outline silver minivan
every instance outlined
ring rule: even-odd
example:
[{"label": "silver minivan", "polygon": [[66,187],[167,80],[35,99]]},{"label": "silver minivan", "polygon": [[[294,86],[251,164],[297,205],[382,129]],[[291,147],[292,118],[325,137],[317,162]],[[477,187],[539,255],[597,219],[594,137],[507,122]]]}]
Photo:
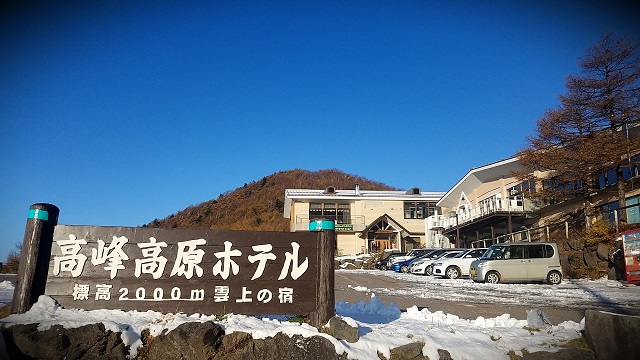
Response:
[{"label": "silver minivan", "polygon": [[563,277],[556,243],[526,243],[504,243],[491,245],[480,259],[473,261],[470,266],[470,276],[473,281],[478,282],[496,283],[503,282],[546,281],[550,284],[555,285],[561,283]]}]

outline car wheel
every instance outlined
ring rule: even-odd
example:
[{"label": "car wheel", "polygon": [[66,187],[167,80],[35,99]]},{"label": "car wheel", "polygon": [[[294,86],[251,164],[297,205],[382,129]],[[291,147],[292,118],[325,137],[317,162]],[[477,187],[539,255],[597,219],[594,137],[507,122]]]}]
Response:
[{"label": "car wheel", "polygon": [[447,268],[445,273],[447,278],[452,279],[456,279],[460,277],[460,272],[459,268],[455,266],[450,266],[452,267]]},{"label": "car wheel", "polygon": [[406,273],[408,272],[409,268],[407,265],[402,265],[400,269],[401,272]]},{"label": "car wheel", "polygon": [[552,285],[557,285],[561,283],[562,281],[562,276],[560,272],[556,271],[552,271],[548,273],[547,278],[547,282]]},{"label": "car wheel", "polygon": [[380,266],[380,270],[387,270],[387,265],[383,264],[381,265]]},{"label": "car wheel", "polygon": [[485,278],[485,282],[492,284],[496,284],[499,283],[500,279],[500,275],[496,272],[494,271],[492,271],[488,273]]},{"label": "car wheel", "polygon": [[427,266],[425,270],[425,274],[431,276],[433,274],[433,270],[431,266]]}]

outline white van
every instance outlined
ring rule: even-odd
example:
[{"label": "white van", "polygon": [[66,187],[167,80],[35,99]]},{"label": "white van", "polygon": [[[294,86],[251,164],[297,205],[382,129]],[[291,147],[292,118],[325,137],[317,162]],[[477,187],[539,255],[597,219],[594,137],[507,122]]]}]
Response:
[{"label": "white van", "polygon": [[498,283],[499,282],[546,281],[550,284],[555,285],[561,283],[563,277],[559,257],[559,252],[555,243],[526,243],[503,243],[490,246],[481,258],[471,263],[470,268],[471,279],[476,282]]}]

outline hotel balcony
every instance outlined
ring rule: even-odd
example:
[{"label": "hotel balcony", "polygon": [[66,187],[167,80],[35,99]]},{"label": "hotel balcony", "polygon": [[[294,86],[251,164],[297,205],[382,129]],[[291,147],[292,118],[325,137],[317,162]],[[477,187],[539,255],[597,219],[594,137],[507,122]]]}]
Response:
[{"label": "hotel balcony", "polygon": [[449,236],[455,236],[458,232],[462,238],[470,241],[484,237],[495,237],[501,234],[511,232],[524,226],[529,227],[537,221],[537,216],[534,212],[535,208],[533,204],[526,199],[524,201],[496,202],[485,204],[479,208],[461,208],[458,212],[444,213],[447,215],[434,215],[426,219],[426,229],[440,232],[444,235]]}]

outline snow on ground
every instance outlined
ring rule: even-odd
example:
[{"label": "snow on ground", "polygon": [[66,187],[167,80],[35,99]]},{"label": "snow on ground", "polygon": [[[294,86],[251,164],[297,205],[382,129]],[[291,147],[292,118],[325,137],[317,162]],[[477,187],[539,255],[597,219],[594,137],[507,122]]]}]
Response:
[{"label": "snow on ground", "polygon": [[[198,314],[165,314],[149,311],[94,310],[90,311],[63,309],[50,297],[42,296],[27,313],[0,319],[0,326],[10,326],[14,324],[39,323],[42,330],[57,324],[70,328],[92,323],[103,322],[107,329],[122,333],[123,342],[131,347],[132,357],[140,343],[140,333],[145,329],[149,329],[152,336],[158,335],[165,329],[171,330],[183,323],[194,321],[214,321],[224,328],[225,332],[243,331],[251,334],[255,338],[265,338],[281,332],[291,335],[298,334],[305,336],[323,336],[334,344],[338,353],[346,352],[351,359],[378,359],[378,351],[389,358],[391,349],[412,342],[424,343],[423,353],[431,358],[438,358],[437,349],[447,349],[454,360],[480,358],[509,359],[507,354],[511,349],[520,355],[523,349],[529,352],[542,351],[556,351],[567,341],[580,337],[585,323],[565,322],[554,326],[537,324],[533,326],[526,320],[514,319],[508,314],[493,318],[462,319],[454,315],[412,307],[403,312],[393,302],[386,306],[372,294],[370,301],[353,304],[342,302],[336,303],[336,313],[350,322],[358,325],[360,338],[355,344],[332,338],[309,325],[289,322],[283,317],[271,316],[263,317],[236,315],[221,317]],[[0,283],[0,305],[11,301],[14,287],[8,280]],[[362,286],[355,291],[366,291]],[[388,272],[386,276],[395,276]]]},{"label": "snow on ground", "polygon": [[582,309],[607,307],[611,310],[620,310],[637,308],[640,297],[640,286],[629,285],[624,282],[604,279],[593,280],[583,279],[566,279],[560,284],[555,286],[546,284],[525,283],[519,284],[495,284],[475,283],[469,279],[448,279],[436,277],[377,270],[336,270],[339,272],[362,273],[393,278],[404,286],[395,289],[381,288],[369,289],[359,286],[350,289],[373,293],[380,295],[405,295],[426,298],[453,301],[465,301],[477,303],[502,304],[516,304],[540,307],[549,306],[559,306]]},{"label": "snow on ground", "polygon": [[12,301],[14,289],[14,285],[9,281],[3,281],[1,282],[0,283],[0,307]]}]

